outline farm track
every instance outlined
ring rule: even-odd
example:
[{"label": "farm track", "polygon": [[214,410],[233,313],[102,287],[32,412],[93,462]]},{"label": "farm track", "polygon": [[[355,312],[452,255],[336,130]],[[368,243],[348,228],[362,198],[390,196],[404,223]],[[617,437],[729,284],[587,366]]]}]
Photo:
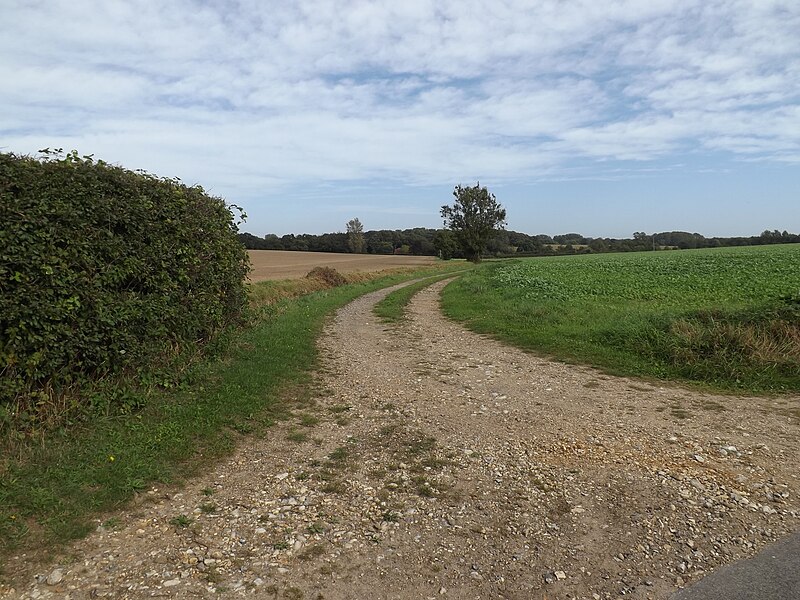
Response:
[{"label": "farm track", "polygon": [[179,490],[151,490],[111,528],[103,528],[72,547],[59,564],[35,564],[33,557],[19,556],[10,567],[17,589],[4,591],[12,598],[169,598],[238,597],[316,599],[494,598],[531,599],[663,598],[721,565],[752,554],[769,542],[798,529],[798,400],[724,397],[605,376],[593,370],[544,360],[464,330],[439,315],[440,282],[418,294],[410,306],[410,320],[398,326],[384,326],[370,311],[387,290],[366,295],[339,311],[320,342],[323,359],[314,406],[300,410],[294,422],[274,426],[266,439],[247,439],[232,457]]}]

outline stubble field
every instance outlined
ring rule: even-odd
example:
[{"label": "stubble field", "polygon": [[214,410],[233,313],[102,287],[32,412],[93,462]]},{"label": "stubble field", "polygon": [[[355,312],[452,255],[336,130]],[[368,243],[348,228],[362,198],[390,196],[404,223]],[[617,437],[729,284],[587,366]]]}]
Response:
[{"label": "stubble field", "polygon": [[433,264],[438,259],[428,256],[385,255],[350,254],[332,253],[262,250],[248,250],[253,269],[250,274],[250,282],[256,282],[270,280],[295,279],[303,277],[314,267],[331,267],[342,273],[377,271],[389,269],[409,267],[421,267]]}]

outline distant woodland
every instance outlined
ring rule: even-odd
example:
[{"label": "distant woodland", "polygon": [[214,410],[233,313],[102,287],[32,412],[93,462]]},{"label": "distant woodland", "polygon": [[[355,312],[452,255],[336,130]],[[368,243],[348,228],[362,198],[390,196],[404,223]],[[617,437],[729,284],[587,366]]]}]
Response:
[{"label": "distant woodland", "polygon": [[[554,255],[705,248],[791,243],[800,243],[800,235],[783,231],[764,231],[760,235],[747,237],[706,237],[698,233],[676,231],[651,234],[636,231],[631,238],[596,238],[586,237],[578,233],[569,233],[551,236],[541,234],[535,235],[503,230],[498,232],[487,247],[487,255],[497,257]],[[447,248],[449,231],[441,229],[415,228],[403,230],[381,230],[364,232],[363,252],[370,254],[404,254],[430,256],[440,255],[442,248]],[[262,238],[248,233],[239,233],[239,239],[248,249],[333,252],[346,253],[351,252],[347,233],[305,234],[279,236],[270,233]],[[458,258],[458,250],[453,250],[452,256]]]}]

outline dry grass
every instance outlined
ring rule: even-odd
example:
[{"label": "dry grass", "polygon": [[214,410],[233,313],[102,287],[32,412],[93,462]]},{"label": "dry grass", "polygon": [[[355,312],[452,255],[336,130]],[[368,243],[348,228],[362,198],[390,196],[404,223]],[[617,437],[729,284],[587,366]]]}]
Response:
[{"label": "dry grass", "polygon": [[[256,308],[271,305],[283,299],[297,298],[311,293],[336,287],[328,279],[320,277],[309,277],[303,276],[302,278],[278,280],[264,280],[250,285],[249,296],[251,307]],[[401,274],[405,272],[411,273],[417,269],[411,268],[401,268],[388,270],[365,272],[354,272],[343,274],[344,284],[363,283],[391,275]]]},{"label": "dry grass", "polygon": [[315,267],[331,267],[342,273],[368,272],[411,267],[418,268],[433,265],[436,261],[436,257],[422,256],[349,254],[335,253],[259,250],[248,250],[253,269],[250,274],[250,281],[254,283],[269,280],[301,279]]}]

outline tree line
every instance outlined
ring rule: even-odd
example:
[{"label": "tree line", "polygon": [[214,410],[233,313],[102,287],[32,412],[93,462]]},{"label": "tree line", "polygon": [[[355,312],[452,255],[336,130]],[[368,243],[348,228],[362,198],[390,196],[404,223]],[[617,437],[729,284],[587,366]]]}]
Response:
[{"label": "tree line", "polygon": [[567,233],[551,237],[543,234],[533,235],[506,230],[506,209],[499,204],[494,194],[479,182],[474,186],[456,185],[453,192],[454,204],[441,206],[440,214],[446,229],[417,228],[402,230],[381,230],[364,232],[362,223],[357,217],[346,223],[346,233],[307,234],[278,236],[270,233],[262,239],[247,233],[240,234],[240,240],[249,249],[366,253],[373,254],[406,254],[436,256],[444,259],[462,258],[478,263],[484,257],[538,256],[543,255],[707,248],[727,246],[757,245],[800,242],[800,235],[776,230],[762,232],[759,236],[743,237],[705,237],[701,234],[678,231],[654,233],[634,232],[633,238],[598,238],[586,237],[578,233]]},{"label": "tree line", "polygon": [[[555,255],[569,254],[707,248],[792,243],[800,243],[800,235],[779,230],[765,231],[756,236],[736,237],[706,237],[700,234],[681,231],[662,232],[651,234],[636,231],[631,238],[596,238],[584,236],[578,233],[568,233],[552,236],[543,234],[531,235],[515,231],[499,230],[488,239],[484,256],[491,257]],[[452,233],[447,229],[413,228],[402,230],[382,230],[364,231],[361,252],[371,254],[399,254],[435,256],[445,253],[448,240]],[[354,251],[348,233],[305,234],[280,236],[273,234],[260,237],[247,233],[240,233],[239,240],[249,249],[334,252],[347,253]],[[454,243],[451,247],[451,257],[463,258],[465,253]]]}]

